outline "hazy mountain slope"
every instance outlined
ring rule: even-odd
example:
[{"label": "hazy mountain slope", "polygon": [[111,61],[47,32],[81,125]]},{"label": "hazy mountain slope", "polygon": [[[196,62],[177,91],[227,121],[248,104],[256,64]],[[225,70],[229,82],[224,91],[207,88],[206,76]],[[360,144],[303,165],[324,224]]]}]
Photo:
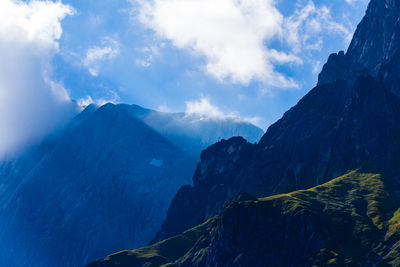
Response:
[{"label": "hazy mountain slope", "polygon": [[111,251],[117,251],[128,247],[135,248],[147,244],[159,229],[171,200],[181,185],[190,184],[200,151],[210,144],[233,135],[242,134],[254,140],[263,134],[262,130],[250,124],[233,120],[203,120],[199,117],[182,114],[162,113],[142,108],[135,105],[107,105],[100,107],[91,104],[64,129],[16,160],[11,160],[0,165],[0,266],[80,266]]},{"label": "hazy mountain slope", "polygon": [[[202,222],[218,212],[223,202],[242,190],[246,191],[258,197],[287,192],[314,186],[346,173],[348,170],[366,166],[375,172],[388,172],[399,181],[400,167],[400,100],[395,89],[398,85],[394,79],[384,78],[398,75],[397,65],[390,65],[398,58],[388,59],[400,50],[400,46],[395,46],[400,32],[397,27],[381,26],[385,28],[384,38],[380,38],[383,33],[379,32],[375,38],[368,29],[377,25],[397,24],[400,18],[398,2],[373,0],[370,4],[366,15],[356,32],[348,53],[332,54],[320,74],[318,86],[313,89],[279,120],[269,128],[258,144],[254,145],[248,144],[243,140],[235,139],[219,143],[205,151],[193,179],[194,187],[182,187],[173,200],[162,228],[154,241],[161,240],[181,232]],[[385,66],[386,75],[377,74],[374,66]],[[393,40],[392,45],[387,44],[389,36]],[[374,52],[374,60],[367,59]]]},{"label": "hazy mountain slope", "polygon": [[0,183],[0,266],[81,266],[88,261],[111,251],[116,251],[128,247],[134,248],[147,243],[159,227],[172,198],[181,185],[190,183],[190,177],[197,163],[189,156],[151,128],[130,114],[124,107],[109,104],[97,109],[90,107],[77,117],[61,135],[46,142],[19,160],[2,165]]},{"label": "hazy mountain slope", "polygon": [[235,136],[241,136],[253,143],[259,141],[264,132],[259,128],[250,123],[233,118],[211,118],[198,114],[172,113],[160,112],[148,109],[135,105],[125,105],[125,108],[130,111],[132,115],[138,118],[165,137],[184,151],[198,159],[202,150],[218,141]]},{"label": "hazy mountain slope", "polygon": [[381,175],[358,172],[351,172],[325,184],[306,190],[260,199],[256,199],[244,193],[226,203],[221,213],[199,226],[174,237],[136,251],[123,251],[88,265],[89,267],[136,266],[160,266],[311,266],[380,266],[396,265],[396,242],[399,236],[398,214],[393,215],[396,202],[391,190],[390,179]]}]

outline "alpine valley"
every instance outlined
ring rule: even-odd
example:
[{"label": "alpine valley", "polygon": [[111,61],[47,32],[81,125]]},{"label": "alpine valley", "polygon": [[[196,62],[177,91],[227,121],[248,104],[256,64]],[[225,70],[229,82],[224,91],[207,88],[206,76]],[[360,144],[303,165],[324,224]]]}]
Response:
[{"label": "alpine valley", "polygon": [[184,185],[175,196],[160,230],[148,246],[139,249],[122,251],[88,264],[89,267],[134,266],[247,266],[400,266],[400,63],[400,0],[372,0],[362,21],[358,26],[348,50],[331,55],[319,76],[318,84],[277,122],[270,127],[258,143],[253,144],[240,137],[223,140],[205,149],[193,177],[193,185]]}]

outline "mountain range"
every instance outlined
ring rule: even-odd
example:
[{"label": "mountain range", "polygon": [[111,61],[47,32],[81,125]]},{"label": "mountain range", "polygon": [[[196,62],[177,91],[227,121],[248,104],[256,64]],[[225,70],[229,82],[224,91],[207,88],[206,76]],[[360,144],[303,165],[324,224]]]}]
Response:
[{"label": "mountain range", "polygon": [[[170,203],[180,186],[191,183],[190,178],[196,167],[199,151],[208,145],[222,139],[237,135],[244,135],[253,140],[257,139],[263,134],[262,130],[250,124],[232,119],[204,119],[199,115],[174,114],[157,112],[134,105],[119,105],[107,104],[100,107],[90,105],[78,115],[65,127],[47,138],[39,145],[33,147],[19,157],[6,160],[0,164],[0,266],[81,266],[111,251],[116,251],[128,247],[139,247],[147,244],[159,228]],[[178,138],[185,141],[177,144]],[[215,132],[215,124],[219,127]]]},{"label": "mountain range", "polygon": [[270,127],[258,143],[253,144],[240,137],[220,141],[202,152],[200,161],[193,177],[193,185],[183,186],[173,199],[162,227],[149,246],[135,250],[118,252],[87,266],[331,266],[400,266],[399,206],[400,158],[400,2],[396,0],[371,0],[365,16],[358,26],[348,50],[331,55],[320,73],[317,85],[278,121]]}]

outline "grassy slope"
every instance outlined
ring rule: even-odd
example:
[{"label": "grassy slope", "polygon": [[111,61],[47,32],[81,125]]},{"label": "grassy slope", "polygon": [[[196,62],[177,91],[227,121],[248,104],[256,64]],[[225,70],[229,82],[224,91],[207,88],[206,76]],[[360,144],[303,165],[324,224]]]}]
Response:
[{"label": "grassy slope", "polygon": [[389,188],[385,185],[384,178],[380,175],[353,171],[322,185],[306,190],[302,190],[287,194],[261,199],[268,205],[272,204],[280,206],[282,214],[289,213],[303,212],[307,210],[314,212],[321,218],[322,227],[328,228],[331,238],[327,246],[310,257],[310,261],[318,265],[339,264],[354,264],[363,262],[366,254],[370,254],[369,259],[378,260],[383,256],[385,244],[381,242],[388,228],[388,221],[393,214],[395,202]]},{"label": "grassy slope", "polygon": [[[265,209],[275,208],[280,210],[281,216],[285,216],[307,212],[314,212],[321,220],[321,228],[326,230],[331,236],[330,240],[324,248],[309,257],[306,261],[319,265],[350,265],[362,262],[366,264],[370,261],[382,262],[382,260],[396,266],[400,265],[400,242],[396,243],[400,236],[400,209],[395,213],[395,200],[391,193],[390,188],[386,185],[384,177],[378,174],[362,173],[354,171],[322,185],[306,190],[302,190],[291,193],[264,198],[256,201],[246,202],[246,207],[250,208]],[[158,266],[174,262],[178,264],[185,258],[185,254],[194,246],[196,242],[207,229],[212,226],[216,217],[195,228],[189,230],[175,237],[162,241],[151,246],[131,251],[123,251],[112,255],[90,266],[142,266],[147,262]]]},{"label": "grassy slope", "polygon": [[116,266],[120,267],[131,266],[142,266],[147,263],[151,263],[155,266],[159,266],[173,262],[185,254],[196,242],[207,228],[210,220],[192,229],[190,229],[181,234],[171,238],[164,240],[153,245],[135,250],[128,250],[115,253],[98,262],[89,264],[88,267],[97,266]]}]

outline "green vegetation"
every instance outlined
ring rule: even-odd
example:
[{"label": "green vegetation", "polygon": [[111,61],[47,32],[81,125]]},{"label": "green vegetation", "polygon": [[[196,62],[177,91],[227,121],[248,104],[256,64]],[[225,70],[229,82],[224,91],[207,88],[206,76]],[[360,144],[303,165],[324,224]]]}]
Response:
[{"label": "green vegetation", "polygon": [[[289,213],[304,209],[309,209],[320,210],[327,215],[338,212],[343,215],[347,214],[352,217],[356,217],[366,215],[379,230],[384,230],[386,218],[393,209],[393,200],[390,191],[385,185],[382,175],[377,174],[361,173],[357,171],[352,172],[319,186],[306,190],[296,191],[288,194],[278,195],[261,199],[259,201],[279,201],[279,205],[286,207],[282,212]],[[397,212],[398,219],[400,219],[400,211]],[[400,227],[400,220],[399,224],[396,226]]]},{"label": "green vegetation", "polygon": [[391,220],[396,202],[382,175],[353,171],[322,185],[306,190],[302,190],[287,194],[260,199],[266,205],[279,206],[282,214],[293,214],[308,211],[317,215],[321,220],[321,226],[330,232],[330,239],[326,248],[330,252],[328,257],[326,253],[320,253],[319,256],[314,255],[314,260],[320,263],[326,257],[323,264],[328,265],[340,262],[347,264],[355,264],[365,261],[365,255],[369,254],[370,260],[378,260],[384,252],[384,245],[381,241],[387,232],[400,232],[400,212],[397,212]]},{"label": "green vegetation", "polygon": [[[171,262],[173,262],[183,255],[191,248],[208,226],[209,221],[204,223],[181,234],[146,247],[135,250],[129,250],[118,252],[107,257],[99,262],[105,266],[116,266],[120,267],[131,266],[159,266],[166,265]],[[88,265],[88,267],[93,266],[98,266],[94,263]]]},{"label": "green vegetation", "polygon": [[[400,232],[400,209],[396,211],[397,201],[383,175],[353,171],[324,184],[307,190],[296,191],[291,193],[262,198],[254,201],[239,202],[239,206],[252,212],[267,212],[273,210],[280,217],[291,220],[312,215],[314,221],[318,222],[313,230],[317,235],[326,237],[325,245],[306,259],[307,265],[324,266],[336,266],[369,265],[373,263],[384,265],[400,266]],[[193,255],[194,244],[204,235],[210,234],[211,227],[216,227],[215,223],[221,214],[206,222],[177,236],[138,250],[118,252],[97,263],[109,263],[101,266],[155,266],[178,265]],[[269,229],[266,224],[265,231],[272,234],[280,229]],[[237,205],[227,205],[226,209],[238,209]]]}]

